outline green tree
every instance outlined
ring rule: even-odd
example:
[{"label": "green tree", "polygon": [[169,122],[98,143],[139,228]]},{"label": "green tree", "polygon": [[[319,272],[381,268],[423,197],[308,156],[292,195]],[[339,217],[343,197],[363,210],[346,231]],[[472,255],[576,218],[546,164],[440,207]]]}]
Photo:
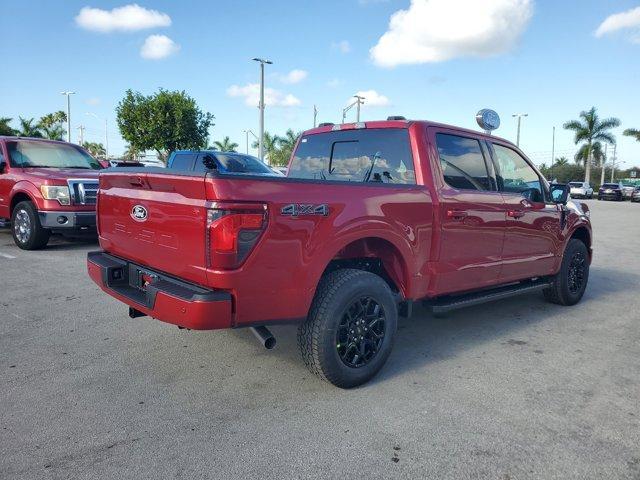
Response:
[{"label": "green tree", "polygon": [[40,118],[38,126],[45,138],[56,140],[62,140],[67,130],[61,125],[68,120],[65,111],[56,111],[58,112],[50,113]]},{"label": "green tree", "polygon": [[569,160],[565,157],[560,157],[556,159],[553,165],[556,166],[563,166],[569,164]]},{"label": "green tree", "polygon": [[127,161],[135,161],[137,157],[140,152],[136,150],[135,149],[132,145],[128,144],[127,146],[126,144],[125,150],[123,155],[123,159]]},{"label": "green tree", "polygon": [[[592,166],[601,165],[604,158],[604,151],[601,142],[597,141],[593,143],[591,150],[591,162]],[[587,166],[586,165],[588,158],[588,144],[583,144],[575,155],[574,159],[576,163]]]},{"label": "green tree", "polygon": [[208,131],[213,124],[214,115],[200,110],[195,101],[183,91],[168,91],[161,88],[156,94],[146,96],[128,89],[116,109],[118,127],[122,136],[131,146],[136,151],[155,150],[160,158],[164,160],[170,152],[180,149],[199,149],[207,145]]},{"label": "green tree", "polygon": [[106,150],[102,143],[88,142],[84,142],[82,145],[92,156],[97,157],[104,157],[106,154]]},{"label": "green tree", "polygon": [[16,132],[10,125],[13,119],[8,117],[0,117],[0,135],[8,136],[12,136],[16,135]]},{"label": "green tree", "polygon": [[[265,155],[271,165],[273,161],[277,156],[278,149],[280,138],[276,135],[272,135],[268,132],[264,131],[264,144],[263,146]],[[259,144],[257,140],[252,143],[252,148],[259,148]]]},{"label": "green tree", "polygon": [[[593,142],[598,140],[614,144],[616,138],[608,131],[620,125],[620,121],[616,118],[612,118],[600,119],[594,106],[590,110],[580,112],[580,120],[575,120],[569,121],[564,124],[564,129],[571,130],[575,133],[574,140],[575,144],[582,142],[586,142],[587,148],[587,158],[590,158]],[[591,162],[587,161],[585,171],[584,182],[590,182]]]},{"label": "green tree", "polygon": [[36,124],[33,118],[26,119],[28,118],[19,117],[19,130],[17,130],[17,136],[27,137],[42,138],[42,134],[38,125]]},{"label": "green tree", "polygon": [[624,129],[623,135],[633,137],[638,141],[640,142],[640,129],[630,128],[625,130]]},{"label": "green tree", "polygon": [[209,149],[217,150],[223,152],[236,152],[239,145],[236,143],[231,141],[229,137],[225,136],[221,141],[214,141],[212,146],[209,147]]},{"label": "green tree", "polygon": [[286,132],[284,137],[278,137],[278,144],[279,148],[272,163],[272,164],[282,166],[287,166],[298,139],[302,132],[295,132],[291,129],[288,129]]}]

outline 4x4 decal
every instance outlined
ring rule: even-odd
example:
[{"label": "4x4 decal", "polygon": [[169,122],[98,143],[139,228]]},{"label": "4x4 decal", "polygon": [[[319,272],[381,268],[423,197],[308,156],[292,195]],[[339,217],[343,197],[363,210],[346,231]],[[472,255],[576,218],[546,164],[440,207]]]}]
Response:
[{"label": "4x4 decal", "polygon": [[319,215],[323,216],[327,216],[329,212],[329,208],[327,204],[289,204],[282,207],[281,212],[282,215],[294,216]]}]

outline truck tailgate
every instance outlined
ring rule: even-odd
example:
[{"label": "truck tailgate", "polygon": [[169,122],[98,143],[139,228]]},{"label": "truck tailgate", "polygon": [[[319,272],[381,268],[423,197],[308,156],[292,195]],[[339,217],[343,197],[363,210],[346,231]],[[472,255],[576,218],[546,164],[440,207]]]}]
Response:
[{"label": "truck tailgate", "polygon": [[207,215],[204,176],[186,176],[165,171],[161,173],[121,171],[114,170],[100,174],[100,188],[98,198],[98,229],[102,248],[113,255],[144,265],[151,265],[158,270],[200,284],[206,284],[205,255],[205,235]]}]

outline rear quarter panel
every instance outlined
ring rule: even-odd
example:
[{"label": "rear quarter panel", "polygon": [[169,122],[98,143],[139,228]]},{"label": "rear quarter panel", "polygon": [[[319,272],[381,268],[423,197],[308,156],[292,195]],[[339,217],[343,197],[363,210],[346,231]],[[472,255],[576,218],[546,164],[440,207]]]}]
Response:
[{"label": "rear quarter panel", "polygon": [[[402,256],[402,278],[400,287],[404,295],[410,298],[419,290],[424,290],[426,281],[422,279],[422,272],[429,259],[432,229],[432,207],[430,193],[422,186],[400,186],[351,184],[335,182],[300,181],[292,179],[223,178],[216,177],[214,181],[206,182],[207,198],[213,199],[254,202],[259,201],[268,205],[268,226],[260,241],[241,268],[231,271],[208,270],[209,286],[230,290],[236,299],[235,316],[237,325],[260,321],[300,320],[306,316],[320,278],[327,265],[343,248],[356,240],[373,237],[388,241]],[[328,204],[329,215],[304,215],[295,217],[281,214],[283,207],[292,204]]]}]

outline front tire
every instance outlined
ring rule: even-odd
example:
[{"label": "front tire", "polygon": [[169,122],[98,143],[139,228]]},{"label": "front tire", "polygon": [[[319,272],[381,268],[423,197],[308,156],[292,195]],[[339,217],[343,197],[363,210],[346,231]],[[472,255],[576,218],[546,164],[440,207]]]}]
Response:
[{"label": "front tire", "polygon": [[569,241],[564,253],[560,270],[555,277],[552,286],[542,291],[547,301],[564,306],[569,306],[574,305],[580,301],[585,291],[588,282],[589,272],[589,261],[588,250],[585,244],[580,240],[574,238]]},{"label": "front tire", "polygon": [[33,203],[28,201],[24,201],[17,204],[13,210],[11,219],[12,221],[12,232],[14,241],[17,246],[24,250],[34,250],[44,248],[48,242],[50,235],[50,231],[41,226],[38,215]]},{"label": "front tire", "polygon": [[372,273],[354,269],[340,269],[325,275],[320,281],[307,319],[298,329],[298,343],[304,362],[310,371],[322,379],[342,388],[351,388],[364,384],[377,374],[386,361],[391,351],[397,326],[397,306],[390,288],[382,278]]}]

